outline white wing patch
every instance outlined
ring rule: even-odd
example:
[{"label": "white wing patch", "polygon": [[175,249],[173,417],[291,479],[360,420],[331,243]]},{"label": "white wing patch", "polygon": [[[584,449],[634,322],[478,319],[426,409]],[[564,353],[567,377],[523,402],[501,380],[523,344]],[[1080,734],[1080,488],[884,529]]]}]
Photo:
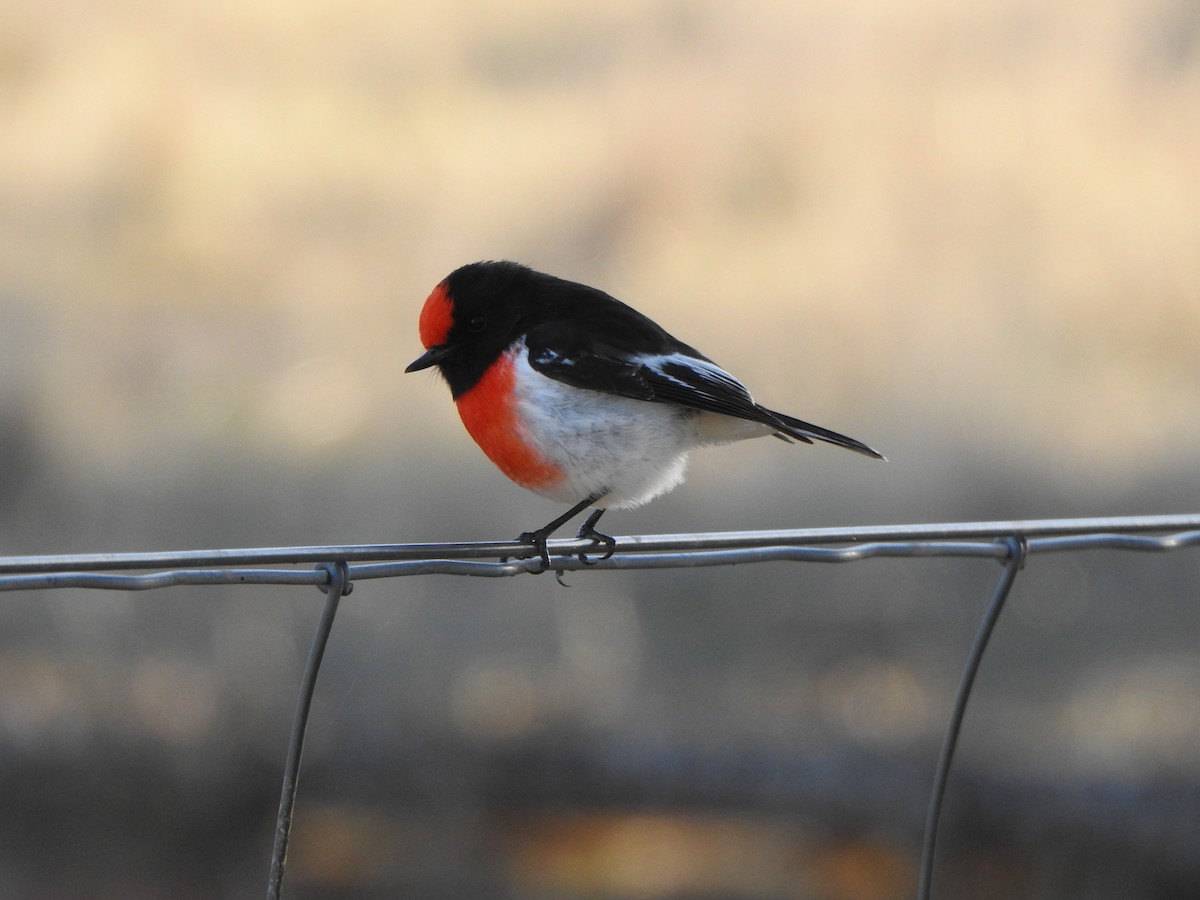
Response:
[{"label": "white wing patch", "polygon": [[544,366],[557,366],[570,367],[575,365],[576,361],[570,357],[559,353],[549,348],[542,348],[532,360],[536,364]]},{"label": "white wing patch", "polygon": [[[713,384],[724,392],[732,391],[752,403],[751,395],[742,383],[729,373],[712,362],[683,354],[640,355],[630,358],[635,362],[653,371],[660,377],[682,387],[697,390],[703,390],[696,382]],[[687,370],[697,380],[688,380],[679,376],[680,369]]]}]

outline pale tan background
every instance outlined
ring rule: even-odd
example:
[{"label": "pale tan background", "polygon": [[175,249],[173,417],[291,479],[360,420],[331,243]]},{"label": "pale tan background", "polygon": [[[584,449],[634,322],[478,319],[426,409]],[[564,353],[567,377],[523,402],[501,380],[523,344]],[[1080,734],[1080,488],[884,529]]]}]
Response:
[{"label": "pale tan background", "polygon": [[[892,458],[886,466],[834,451],[759,443],[703,453],[687,486],[645,510],[605,520],[613,533],[1195,510],[1200,432],[1200,8],[1185,0],[802,2],[74,2],[6,2],[0,23],[0,553],[510,537],[553,516],[552,506],[505,483],[464,436],[442,384],[401,371],[420,352],[415,319],[427,291],[457,264],[508,257],[610,290],[745,378],[761,401],[866,440]],[[341,669],[333,647],[325,719],[310,757],[324,841],[297,844],[299,891],[427,896],[483,844],[494,863],[456,896],[888,896],[908,889],[921,786],[977,607],[996,571],[942,563],[856,571],[578,579],[567,602],[548,579],[512,585],[430,582],[363,588],[344,616]],[[5,595],[0,739],[46,767],[10,763],[37,838],[9,859],[11,896],[186,895],[256,890],[291,694],[315,599],[278,590],[119,596]],[[393,803],[364,820],[338,770],[350,740],[387,781],[398,736],[553,748],[558,737],[692,747],[697,733],[794,757],[856,748],[916,761],[914,802],[885,804],[903,824],[844,858],[806,832],[735,832],[789,860],[777,883],[705,872],[705,839],[728,847],[734,833],[641,822],[676,850],[677,871],[652,858],[640,870],[617,842],[592,865],[545,862],[536,826],[505,853],[483,838],[422,875]],[[1020,648],[998,658],[1000,706],[979,711],[979,764],[1052,780],[1196,778],[1195,563],[1082,559],[1042,564],[1041,599],[1016,616]],[[47,798],[45,784],[81,774],[139,782],[142,755],[165,766],[162,813],[226,835],[195,872],[188,839],[172,840],[135,792],[113,806],[86,781],[84,810]],[[1016,853],[1017,886],[1067,896],[1044,866]],[[384,843],[365,863],[330,837],[357,827]],[[848,834],[877,838],[879,825],[851,798]],[[173,791],[191,778],[214,807],[209,818]],[[53,849],[60,840],[92,848],[71,866]],[[122,804],[151,813],[124,838]],[[802,803],[801,820],[832,829],[827,814]],[[445,611],[444,590],[473,598]],[[81,765],[98,744],[111,755]]]},{"label": "pale tan background", "polygon": [[[6,317],[5,394],[33,405],[38,433],[75,465],[104,473],[229,450],[292,458],[362,446],[381,455],[413,427],[449,442],[456,423],[400,371],[416,350],[412,319],[429,287],[453,267],[478,258],[507,257],[607,287],[714,353],[776,403],[857,428],[885,446],[895,430],[932,430],[1044,470],[1124,476],[1191,458],[1200,439],[1200,214],[1200,81],[1195,58],[1196,10],[1188,3],[754,3],[19,3],[5,7],[0,179]],[[333,408],[322,425],[307,411],[326,399]]]}]

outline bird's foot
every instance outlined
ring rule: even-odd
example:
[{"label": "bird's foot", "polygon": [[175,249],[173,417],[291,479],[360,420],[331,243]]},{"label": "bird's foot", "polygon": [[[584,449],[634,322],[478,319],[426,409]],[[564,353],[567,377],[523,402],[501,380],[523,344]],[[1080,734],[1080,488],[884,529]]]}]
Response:
[{"label": "bird's foot", "polygon": [[[552,568],[548,547],[548,538],[557,528],[602,497],[604,493],[596,493],[586,498],[562,515],[536,531],[524,532],[517,538],[518,542],[531,545],[541,564],[540,568],[531,571],[532,574],[539,574]],[[615,542],[613,538],[595,531],[594,526],[603,513],[604,509],[597,509],[588,516],[578,534],[578,538],[592,539],[597,545],[608,548],[601,560],[610,557],[615,549]],[[556,578],[562,586],[567,586],[563,579],[564,569],[555,567]],[[584,564],[591,565],[585,553],[580,552],[578,557]]]},{"label": "bird's foot", "polygon": [[589,559],[586,552],[581,550],[578,554],[578,558],[581,563],[589,566],[608,559],[612,556],[616,549],[617,544],[613,537],[599,532],[595,529],[594,525],[603,510],[599,510],[587,519],[575,537],[580,540],[591,540],[597,548],[601,548],[606,552],[596,559]]},{"label": "bird's foot", "polygon": [[[536,531],[522,533],[517,540],[522,543],[532,544],[536,555],[541,564],[539,568],[530,570],[530,574],[540,574],[551,568],[547,544],[548,534],[544,529]],[[562,587],[571,587],[564,579],[564,569],[555,567],[554,571],[556,580]]]},{"label": "bird's foot", "polygon": [[544,572],[550,568],[550,561],[547,542],[550,532],[543,528],[535,531],[524,532],[517,538],[517,542],[532,545],[534,549],[534,555],[540,559],[542,566],[536,573]]}]

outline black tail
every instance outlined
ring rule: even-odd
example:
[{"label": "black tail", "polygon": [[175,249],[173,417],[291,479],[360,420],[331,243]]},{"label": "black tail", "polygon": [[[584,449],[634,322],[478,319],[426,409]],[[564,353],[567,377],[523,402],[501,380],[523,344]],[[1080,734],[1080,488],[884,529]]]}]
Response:
[{"label": "black tail", "polygon": [[770,424],[776,425],[779,430],[776,436],[785,439],[795,439],[807,443],[812,443],[814,439],[836,445],[886,462],[886,457],[865,444],[847,436],[766,408],[760,407],[771,419]]}]

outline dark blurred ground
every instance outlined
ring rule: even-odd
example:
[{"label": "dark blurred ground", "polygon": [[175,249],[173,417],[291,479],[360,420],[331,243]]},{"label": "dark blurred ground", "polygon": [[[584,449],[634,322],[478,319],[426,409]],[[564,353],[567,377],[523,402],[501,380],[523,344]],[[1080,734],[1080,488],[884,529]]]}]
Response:
[{"label": "dark blurred ground", "polygon": [[[291,859],[290,894],[299,897],[890,897],[911,895],[932,766],[966,650],[999,569],[993,562],[937,559],[572,576],[567,590],[548,577],[504,581],[433,578],[361,583],[342,607],[314,705]],[[309,589],[217,587],[124,595],[75,591],[1,596],[4,648],[0,701],[3,894],[14,897],[243,896],[262,884],[294,691],[322,596]],[[1192,550],[1163,555],[1036,556],[1020,578],[977,685],[947,803],[938,886],[945,896],[1183,898],[1200,875],[1200,791],[1196,580],[1200,562]],[[54,510],[71,505],[114,527],[106,547],[208,546],[227,532],[272,544],[376,537],[507,536],[545,508],[539,501],[495,485],[483,464],[464,479],[429,459],[412,459],[428,475],[397,515],[385,471],[360,484],[331,468],[304,472],[228,470],[158,487],[151,498],[131,483],[87,492],[62,474],[47,506],[21,509],[21,536],[33,546],[71,547],[81,540]],[[1062,497],[1033,479],[947,461],[940,484],[954,503],[944,517],[1179,511],[1169,499],[1189,486],[1183,476],[1125,494]],[[613,514],[621,533],[782,523],[796,500],[772,491],[744,496],[732,509],[715,471],[698,471],[687,488],[643,511]],[[800,524],[845,523],[838,484],[799,485]],[[841,468],[832,453],[783,447],[778,469]],[[145,524],[169,519],[192,527],[155,535]]]},{"label": "dark blurred ground", "polygon": [[[1184,0],[1047,3],[609,2],[95,2],[13,0],[0,9],[0,554],[509,538],[557,511],[502,481],[465,437],[440,383],[401,371],[419,353],[415,316],[432,285],[462,262],[504,256],[611,290],[744,377],[763,402],[878,445],[891,463],[765,441],[698,454],[688,485],[646,509],[605,518],[615,534],[1196,511],[1200,424],[1200,14]],[[546,576],[499,583],[433,578],[359,584],[339,615],[312,718],[287,887],[293,897],[854,898],[910,897],[932,765],[966,650],[999,568],[989,561],[881,561],[571,577],[568,591]],[[0,897],[240,897],[262,890],[294,693],[322,597],[312,589],[175,589],[132,595],[80,591],[0,594]],[[939,897],[1191,898],[1200,882],[1200,673],[1196,550],[1167,554],[1036,557],[1021,575],[980,677],[948,795],[937,882]]]}]

